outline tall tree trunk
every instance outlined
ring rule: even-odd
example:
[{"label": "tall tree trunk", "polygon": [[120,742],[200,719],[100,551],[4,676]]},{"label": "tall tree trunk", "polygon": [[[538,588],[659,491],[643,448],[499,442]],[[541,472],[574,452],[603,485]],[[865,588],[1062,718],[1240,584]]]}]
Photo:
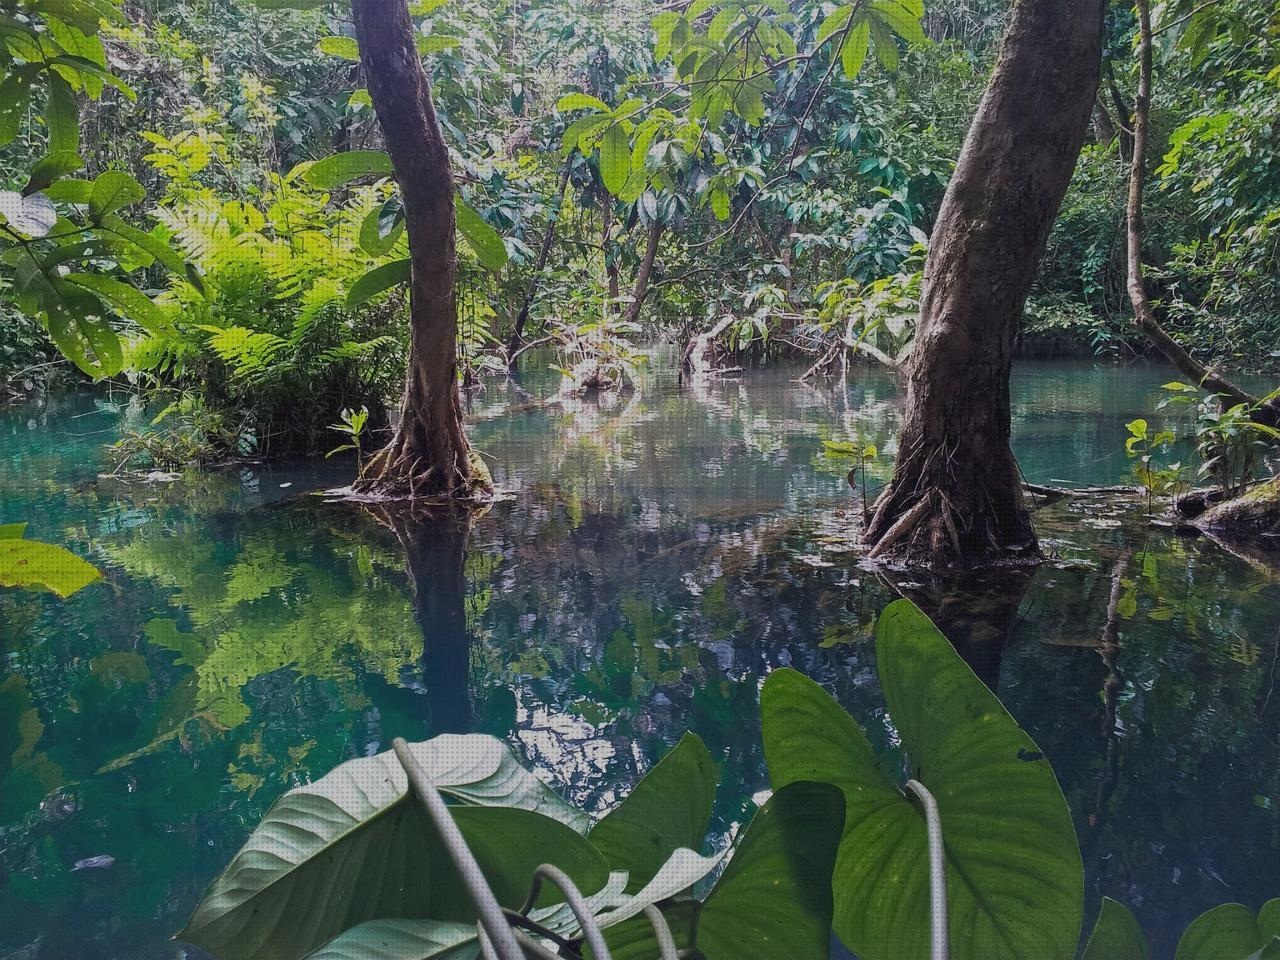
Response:
[{"label": "tall tree trunk", "polygon": [[396,497],[474,497],[492,492],[488,473],[472,452],[464,432],[457,384],[455,276],[456,272],[454,186],[448,156],[425,75],[414,42],[414,29],[405,0],[353,0],[353,17],[363,68],[403,200],[411,261],[409,354],[400,423],[389,444],[373,456],[355,487],[358,491]]},{"label": "tall tree trunk", "polygon": [[1037,265],[1087,131],[1099,81],[1103,0],[1017,0],[1012,9],[1000,55],[944,198],[931,241],[915,342],[909,366],[908,394],[895,475],[879,502],[865,536],[873,556],[926,565],[971,566],[1038,556],[1038,546],[1023,496],[1019,471],[1010,449],[1010,374],[1012,345]]},{"label": "tall tree trunk", "polygon": [[612,245],[613,207],[614,197],[605,189],[602,199],[602,224],[601,239],[607,282],[607,299],[605,315],[612,315],[620,295],[618,268]]},{"label": "tall tree trunk", "polygon": [[540,284],[541,274],[545,267],[553,244],[565,193],[570,179],[575,154],[571,153],[565,162],[559,183],[554,206],[544,235],[540,245],[533,272],[522,306],[516,319],[508,345],[508,357],[513,357],[523,342],[525,327]]},{"label": "tall tree trunk", "polygon": [[646,297],[663,228],[661,221],[653,220],[648,230],[646,247],[639,265],[633,291],[633,297],[624,314],[624,319],[630,322],[637,321],[644,301]]},{"label": "tall tree trunk", "polygon": [[1128,233],[1127,240],[1128,292],[1138,326],[1150,341],[1180,373],[1202,388],[1225,398],[1228,405],[1245,404],[1255,408],[1253,419],[1267,426],[1280,426],[1280,398],[1259,406],[1258,398],[1191,356],[1160,324],[1155,316],[1146,288],[1142,258],[1145,235],[1145,222],[1142,207],[1146,156],[1148,144],[1152,78],[1152,33],[1149,0],[1136,0],[1139,19],[1139,45],[1140,77],[1133,118],[1133,148],[1127,209]]}]

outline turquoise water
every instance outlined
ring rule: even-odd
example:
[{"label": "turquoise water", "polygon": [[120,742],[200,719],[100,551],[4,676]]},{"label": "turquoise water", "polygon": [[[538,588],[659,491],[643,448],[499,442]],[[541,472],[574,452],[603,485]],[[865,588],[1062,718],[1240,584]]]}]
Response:
[{"label": "turquoise water", "polygon": [[[1274,692],[1280,643],[1280,583],[1209,542],[1146,526],[1115,505],[1078,501],[1040,511],[1037,525],[1054,559],[1025,583],[1006,578],[977,595],[944,583],[892,582],[860,566],[849,542],[847,467],[824,457],[822,440],[875,442],[883,455],[872,474],[888,476],[899,404],[895,385],[878,371],[858,370],[847,384],[797,385],[791,367],[750,371],[742,380],[685,388],[656,361],[636,396],[568,410],[539,403],[555,391],[549,375],[529,374],[526,398],[495,384],[474,399],[470,432],[506,495],[474,520],[391,517],[312,495],[349,477],[350,463],[318,461],[147,480],[104,478],[116,465],[105,445],[146,418],[126,402],[81,395],[0,411],[0,522],[29,521],[29,536],[62,544],[97,563],[107,578],[67,600],[6,589],[0,603],[0,958],[200,956],[168,940],[276,795],[348,758],[388,748],[390,739],[469,729],[499,735],[577,803],[603,810],[687,728],[701,735],[723,767],[715,829],[728,830],[765,786],[756,707],[760,678],[779,665],[797,666],[828,684],[857,718],[874,728],[882,711],[868,629],[882,606],[900,590],[927,608],[1051,758],[1075,815],[1085,856],[1091,909],[1103,894],[1128,902],[1163,950],[1203,908],[1234,899],[1255,905],[1280,891],[1280,693]],[[1015,446],[1028,480],[1110,484],[1126,479],[1125,421],[1153,414],[1167,370],[1073,362],[1024,363],[1014,375]],[[1125,562],[1118,650],[1099,644],[1113,574]]]}]

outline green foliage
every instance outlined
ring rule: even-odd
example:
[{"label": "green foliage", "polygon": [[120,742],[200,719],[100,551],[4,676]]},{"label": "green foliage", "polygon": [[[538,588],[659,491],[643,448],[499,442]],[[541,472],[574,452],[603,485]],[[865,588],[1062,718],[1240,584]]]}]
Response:
[{"label": "green foliage", "polygon": [[[801,959],[827,956],[831,914],[831,868],[843,805],[837,790],[821,784],[799,784],[780,791],[757,812],[706,900],[675,899],[718,863],[679,845],[702,842],[714,783],[705,746],[688,737],[638,784],[629,801],[583,836],[588,820],[516,763],[504,744],[485,736],[442,736],[409,749],[452,806],[451,812],[500,904],[513,910],[520,906],[538,864],[557,864],[591,897],[591,908],[617,957],[651,957],[655,949],[648,919],[638,915],[648,904],[660,903],[682,948],[697,949],[710,960],[769,958],[782,941]],[[229,960],[263,954],[287,958],[364,956],[371,942],[406,950],[405,956],[432,957],[465,947],[468,957],[477,951],[475,911],[431,821],[415,799],[393,753],[344,763],[325,777],[282,797],[205,896],[182,936]],[[551,890],[532,903],[533,930],[569,939],[581,936],[581,927]],[[663,817],[663,803],[678,801],[686,772],[695,777],[694,823]],[[611,853],[644,870],[659,862],[649,882],[630,894],[626,872],[607,873]]]},{"label": "green foliage", "polygon": [[1268,901],[1256,915],[1253,911],[1238,903],[1226,904],[1213,908],[1195,920],[1183,934],[1178,944],[1174,960],[1253,960],[1256,956],[1260,960],[1270,960],[1280,948],[1280,899]]},{"label": "green foliage", "polygon": [[[1082,922],[1083,872],[1068,809],[1052,770],[1043,754],[920,611],[904,600],[887,607],[877,629],[877,661],[888,710],[911,763],[911,774],[936,797],[944,827],[953,958],[1072,958]],[[845,792],[846,823],[835,872],[835,931],[859,956],[892,958],[928,956],[929,876],[924,818],[918,804],[903,793],[898,780],[885,770],[858,724],[811,681],[792,671],[776,671],[765,684],[761,702],[766,756],[775,787],[803,779],[835,783]]]},{"label": "green foliage", "polygon": [[1280,431],[1256,420],[1257,409],[1274,399],[1276,393],[1260,399],[1257,404],[1228,404],[1225,398],[1211,395],[1202,395],[1196,387],[1182,382],[1172,382],[1162,385],[1168,395],[1160,405],[1175,404],[1194,405],[1196,410],[1195,449],[1201,464],[1197,475],[1210,478],[1224,495],[1231,496],[1243,492],[1263,463],[1265,452],[1280,442]]},{"label": "green foliage", "polygon": [[1104,896],[1098,918],[1080,960],[1147,960],[1148,952],[1146,940],[1138,923],[1129,909],[1122,904],[1108,897]]},{"label": "green foliage", "polygon": [[24,538],[26,523],[0,524],[0,587],[43,588],[65,598],[103,577],[92,565],[62,547]]}]

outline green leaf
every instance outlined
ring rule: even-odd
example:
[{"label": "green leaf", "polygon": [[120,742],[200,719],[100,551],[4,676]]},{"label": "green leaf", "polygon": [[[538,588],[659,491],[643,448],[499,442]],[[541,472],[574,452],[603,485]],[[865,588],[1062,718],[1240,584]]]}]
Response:
[{"label": "green leaf", "polygon": [[611,869],[629,871],[627,893],[637,893],[654,877],[677,848],[699,849],[704,839],[714,800],[716,779],[712,758],[702,741],[692,733],[686,733],[679,743],[649,770],[623,802],[594,826],[589,835],[590,842],[603,854]]},{"label": "green leaf", "polygon": [[102,574],[91,564],[62,547],[37,541],[21,539],[26,523],[0,526],[0,587],[46,588],[63,599],[101,578]]},{"label": "green leaf", "polygon": [[130,175],[122,171],[111,170],[99,175],[94,181],[89,202],[89,212],[92,219],[99,222],[103,217],[131,204],[144,200],[146,196],[144,188]]},{"label": "green leaf", "polygon": [[26,196],[14,191],[0,191],[0,213],[8,224],[16,231],[35,238],[46,236],[53,228],[57,220],[57,212],[52,203],[46,195],[39,192]]},{"label": "green leaf", "polygon": [[64,153],[77,154],[80,147],[79,113],[74,94],[70,86],[62,76],[51,71],[48,75],[48,95],[44,115],[45,122],[49,132],[48,150],[52,154]]},{"label": "green leaf", "polygon": [[390,158],[385,151],[357,150],[334,154],[315,163],[302,175],[304,180],[313,187],[324,190],[336,189],[357,178],[367,176],[390,176],[393,170]]},{"label": "green leaf", "polygon": [[837,9],[826,17],[816,34],[814,42],[815,48],[820,46],[834,34],[844,28],[855,10],[853,6],[845,6]]},{"label": "green leaf", "polygon": [[723,185],[718,185],[711,191],[709,199],[713,213],[717,220],[724,221],[729,218],[730,210],[730,197]]},{"label": "green leaf", "polygon": [[1081,960],[1146,960],[1148,953],[1147,943],[1140,926],[1129,909],[1122,904],[1104,896],[1099,915]]},{"label": "green leaf", "polygon": [[[124,241],[134,247],[144,255],[161,263],[170,271],[177,274],[185,274],[186,263],[180,254],[161,236],[143,231],[127,223],[117,216],[109,215],[102,219],[100,226],[102,231]],[[151,261],[144,260],[142,266],[148,266]]]},{"label": "green leaf", "polygon": [[81,169],[84,165],[83,159],[73,151],[63,151],[52,153],[42,158],[34,164],[28,182],[23,190],[24,196],[40,191],[44,191],[67,174]]},{"label": "green leaf", "polygon": [[60,352],[84,372],[97,380],[118,374],[123,367],[123,352],[119,339],[104,315],[101,302],[86,289],[60,278],[54,278],[47,287],[41,305],[44,310],[47,330]]},{"label": "green leaf", "polygon": [[506,264],[508,255],[501,237],[496,230],[475,211],[464,203],[459,196],[455,198],[457,228],[475,253],[482,266],[491,271],[499,271]]},{"label": "green leaf", "polygon": [[456,37],[436,34],[428,36],[416,36],[415,45],[419,53],[424,56],[436,54],[460,45],[460,38]]},{"label": "green leaf", "polygon": [[885,70],[892,73],[897,70],[899,62],[899,53],[897,44],[892,34],[882,21],[877,19],[872,19],[867,21],[870,27],[876,56]]},{"label": "green leaf", "polygon": [[841,66],[847,78],[851,80],[855,80],[865,64],[869,48],[870,25],[865,20],[855,25],[848,33],[841,51]]},{"label": "green leaf", "polygon": [[326,5],[330,0],[251,0],[253,5],[267,10],[315,9]]},{"label": "green leaf", "polygon": [[73,75],[81,78],[88,77],[114,87],[120,91],[130,100],[136,100],[136,92],[126,83],[99,64],[82,56],[74,55],[59,55],[47,61],[52,65],[64,68],[58,72],[65,74],[68,69]]},{"label": "green leaf", "polygon": [[374,257],[384,256],[391,251],[405,230],[401,204],[398,198],[392,198],[370,210],[362,221],[359,236],[360,248]]},{"label": "green leaf", "polygon": [[319,52],[351,61],[360,61],[358,41],[354,37],[338,36],[327,36],[317,42],[316,48]]},{"label": "green leaf", "polygon": [[[226,960],[270,957],[285,960],[302,957],[360,923],[385,917],[474,922],[474,907],[422,805],[409,793],[407,779],[393,752],[344,763],[319,780],[286,793],[272,808],[225,871],[208,890],[181,936]],[[517,908],[527,893],[534,869],[544,861],[565,869],[585,893],[603,887],[609,875],[603,860],[581,833],[587,819],[519,765],[503,742],[483,735],[447,735],[409,747],[442,793],[456,804],[450,810],[500,903]]]},{"label": "green leaf", "polygon": [[136,323],[150,333],[155,334],[171,326],[163,310],[137,288],[108,276],[86,273],[73,273],[66,276],[67,281],[90,290],[124,317]]},{"label": "green leaf", "polygon": [[[831,877],[845,807],[839,791],[826,783],[793,783],[777,791],[754,816],[731,860],[704,903],[673,905],[663,910],[680,949],[693,947],[708,960],[825,960],[829,957],[832,907]],[[648,917],[638,916],[606,932],[615,960],[652,960],[659,955]]]},{"label": "green leaf", "polygon": [[[953,960],[1069,960],[1074,954],[1081,923],[1083,872],[1069,811],[1050,766],[1029,738],[923,614],[907,601],[889,605],[877,628],[877,658],[885,700],[917,778],[937,797],[948,856],[948,893]],[[929,956],[929,877],[926,829],[921,812],[883,769],[863,731],[821,687],[794,671],[778,670],[767,681],[761,696],[766,758],[775,787],[799,780],[830,782],[842,787],[849,806],[835,874],[835,931],[863,960],[912,960]]]},{"label": "green leaf", "polygon": [[609,113],[610,109],[604,101],[594,96],[580,92],[573,92],[563,96],[556,102],[555,109],[560,112],[567,112],[579,109],[594,109],[602,112]]},{"label": "green leaf", "polygon": [[30,96],[31,80],[27,74],[11,73],[0,84],[0,146],[4,146],[12,142],[18,135],[26,116]]},{"label": "green leaf", "polygon": [[1256,917],[1248,907],[1237,903],[1224,904],[1207,911],[1191,923],[1180,939],[1175,954],[1175,960],[1249,960],[1269,947],[1273,938],[1280,937],[1280,898],[1266,902]]},{"label": "green leaf", "polygon": [[351,287],[347,297],[347,307],[358,306],[375,296],[401,283],[408,282],[411,277],[411,260],[406,258],[381,265],[372,269],[359,278]]},{"label": "green leaf", "polygon": [[399,919],[380,919],[357,925],[307,956],[305,960],[474,960],[479,950],[476,926],[427,920]]},{"label": "green leaf", "polygon": [[870,8],[873,15],[895,33],[911,44],[921,44],[927,40],[920,23],[920,16],[915,15],[898,0],[874,0]]},{"label": "green leaf", "polygon": [[608,114],[591,114],[577,119],[567,127],[563,136],[561,151],[562,156],[567,157],[572,153],[574,149],[578,149],[585,153],[589,150],[588,138],[601,126],[611,121]]},{"label": "green leaf", "polygon": [[618,123],[614,123],[605,132],[600,144],[600,169],[601,177],[606,188],[610,193],[616,195],[622,191],[630,175],[630,145],[626,130]]}]

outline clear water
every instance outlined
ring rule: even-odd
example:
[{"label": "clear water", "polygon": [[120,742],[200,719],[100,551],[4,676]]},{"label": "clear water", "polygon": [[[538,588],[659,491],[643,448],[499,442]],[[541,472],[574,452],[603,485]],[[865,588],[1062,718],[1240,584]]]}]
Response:
[{"label": "clear water", "polygon": [[[751,371],[743,380],[690,390],[655,361],[636,397],[567,411],[537,403],[555,390],[549,375],[529,375],[527,399],[498,384],[476,399],[470,430],[508,496],[466,527],[447,517],[394,519],[311,495],[348,477],[350,463],[315,461],[140,483],[103,478],[115,466],[103,445],[144,421],[140,412],[86,395],[0,411],[0,521],[29,520],[31,536],[64,544],[102,567],[107,578],[63,603],[48,595],[5,590],[0,603],[0,958],[151,958],[200,955],[168,940],[278,793],[344,760],[445,731],[477,730],[505,737],[547,779],[589,808],[603,809],[687,728],[701,735],[723,766],[716,829],[727,829],[765,786],[756,704],[762,676],[790,664],[820,678],[872,730],[881,711],[868,628],[897,589],[928,608],[1053,762],[1075,815],[1086,862],[1091,910],[1103,893],[1130,903],[1163,952],[1193,915],[1224,900],[1257,904],[1280,893],[1280,583],[1211,543],[1148,527],[1113,505],[1073,502],[1039,512],[1041,536],[1057,558],[1024,584],[1006,577],[979,593],[942,583],[893,583],[859,566],[849,542],[847,467],[824,457],[822,439],[877,443],[888,473],[899,403],[894,385],[878,371],[858,370],[846,385],[797,385],[790,367]],[[1015,448],[1031,481],[1123,482],[1125,421],[1153,412],[1167,370],[1070,362],[1024,363],[1014,378]],[[1116,563],[1126,561],[1118,650],[1099,641]]]}]

